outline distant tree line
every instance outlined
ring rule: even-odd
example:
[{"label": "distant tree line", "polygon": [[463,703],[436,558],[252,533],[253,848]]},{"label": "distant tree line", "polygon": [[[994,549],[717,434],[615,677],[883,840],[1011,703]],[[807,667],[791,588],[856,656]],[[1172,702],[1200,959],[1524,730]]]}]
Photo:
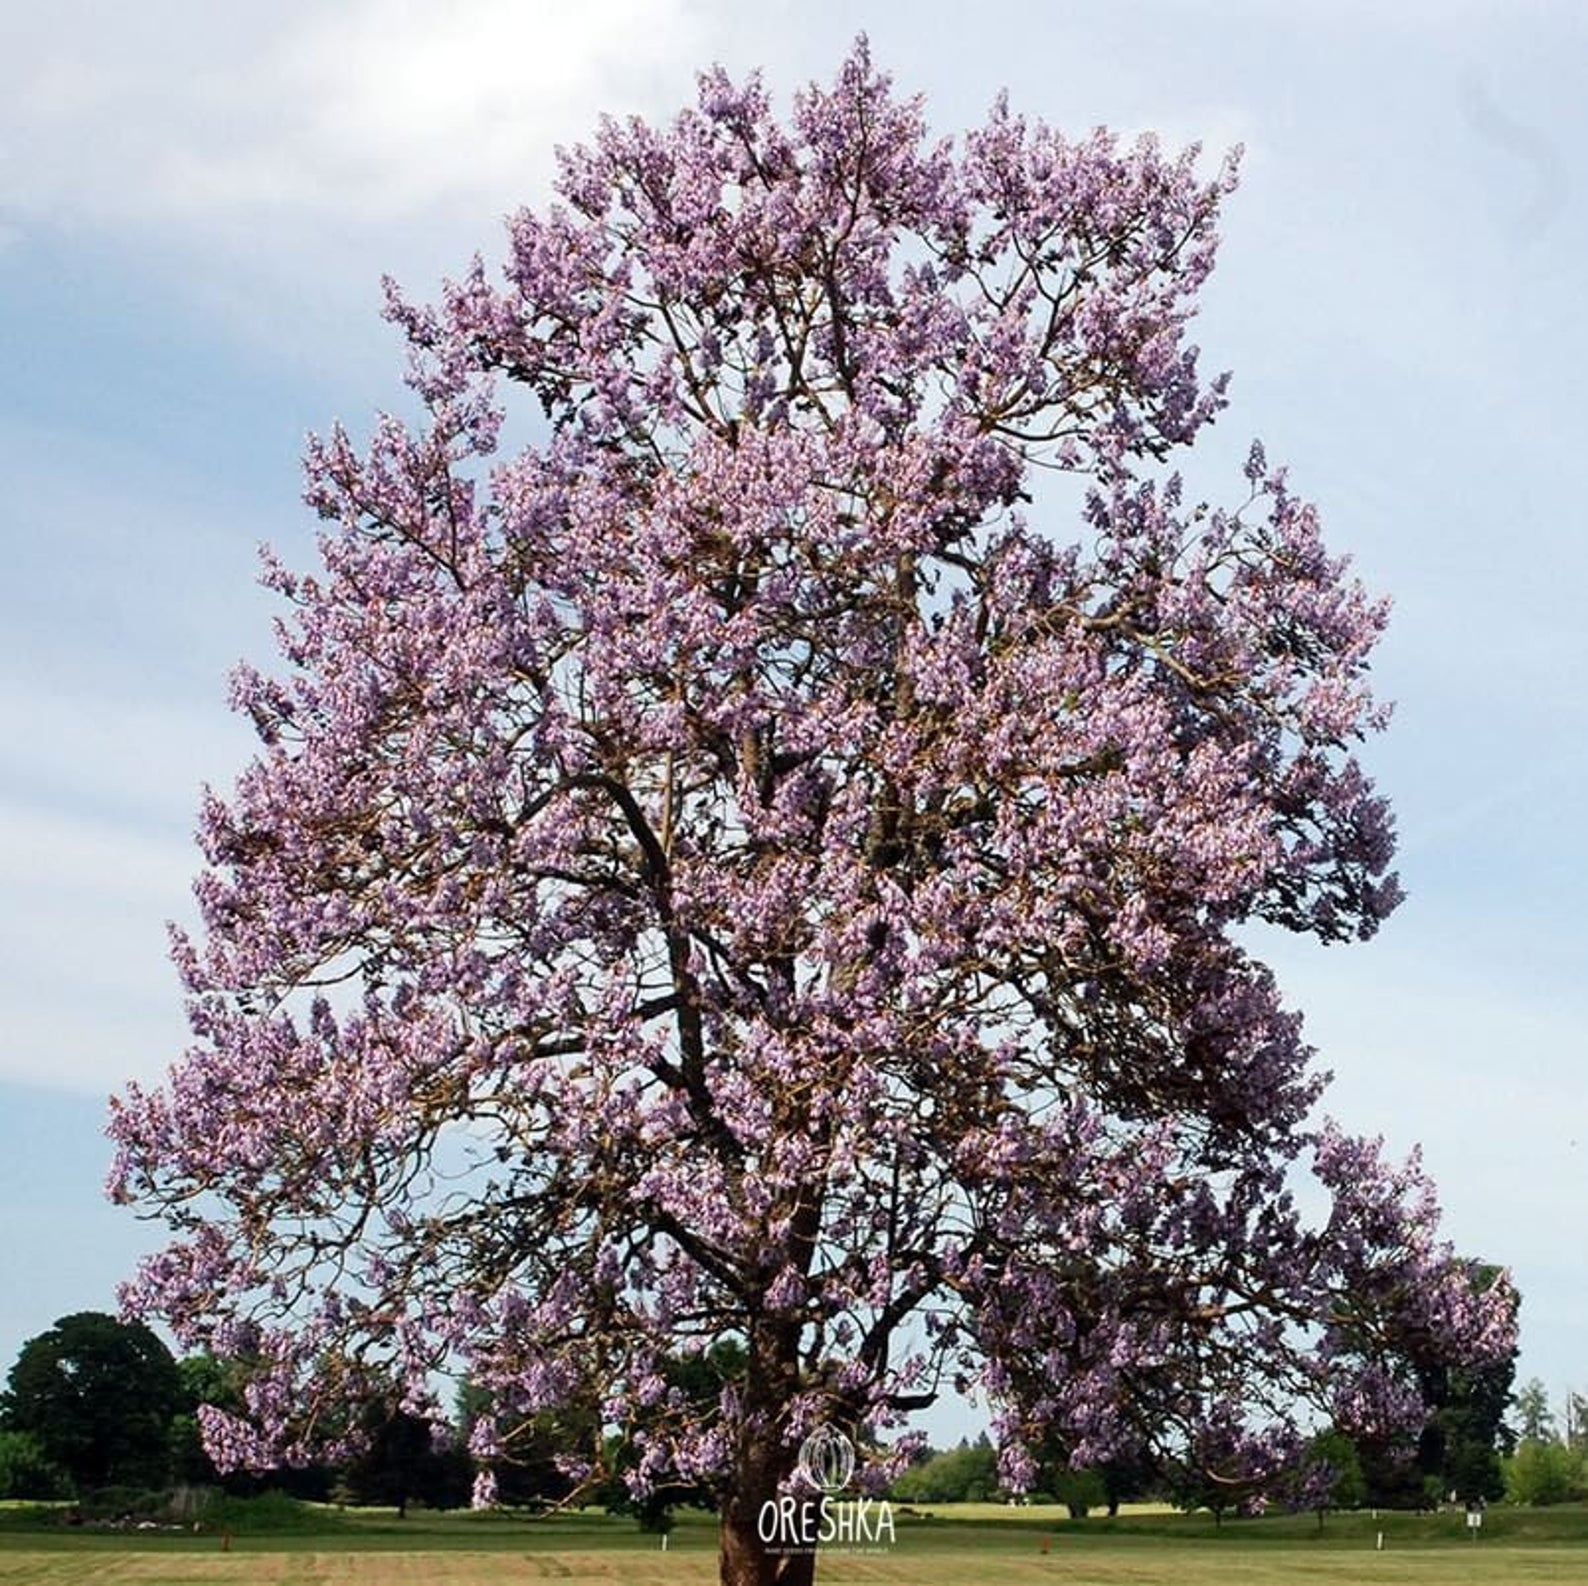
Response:
[{"label": "distant tree line", "polygon": [[[169,1487],[216,1487],[238,1496],[275,1488],[301,1498],[394,1506],[459,1507],[469,1502],[478,1470],[467,1446],[472,1428],[493,1409],[488,1395],[465,1381],[449,1416],[416,1414],[393,1396],[351,1410],[362,1451],[341,1464],[223,1473],[212,1464],[200,1438],[199,1406],[241,1412],[245,1365],[200,1354],[178,1361],[150,1329],[95,1311],[66,1316],[23,1347],[0,1398],[0,1498],[58,1500],[111,1490],[148,1492]],[[1431,1414],[1415,1447],[1395,1446],[1327,1427],[1318,1433],[1290,1496],[1294,1507],[1318,1510],[1358,1507],[1424,1507],[1443,1501],[1563,1502],[1585,1495],[1584,1463],[1588,1450],[1588,1401],[1569,1395],[1561,1425],[1536,1379],[1513,1394],[1514,1358],[1475,1371],[1429,1367],[1418,1375]],[[574,1493],[568,1459],[600,1441],[609,1478],[579,1496],[634,1515],[644,1529],[665,1530],[675,1506],[710,1504],[706,1491],[688,1485],[658,1486],[643,1500],[633,1500],[622,1476],[634,1463],[633,1427],[617,1435],[590,1415],[545,1415],[520,1429],[508,1458],[493,1465],[497,1502],[543,1508]],[[1248,1496],[1188,1464],[1175,1465],[1141,1448],[1093,1468],[1074,1468],[1062,1446],[1049,1447],[1031,1499],[1065,1504],[1073,1516],[1116,1511],[1122,1503],[1152,1498],[1223,1514],[1241,1510]],[[892,1498],[912,1505],[1005,1500],[995,1448],[984,1434],[948,1450],[925,1450],[893,1483]],[[724,1340],[696,1357],[669,1362],[665,1373],[672,1401],[709,1402],[742,1365],[741,1345]]]},{"label": "distant tree line", "polygon": [[1512,1502],[1534,1505],[1549,1505],[1588,1498],[1588,1397],[1574,1392],[1566,1395],[1564,1421],[1558,1424],[1541,1381],[1532,1378],[1515,1396],[1517,1436],[1514,1453],[1505,1463],[1505,1492]]},{"label": "distant tree line", "polygon": [[[282,1466],[266,1471],[218,1471],[203,1447],[199,1407],[242,1413],[247,1364],[201,1354],[178,1360],[149,1328],[94,1311],[65,1316],[24,1346],[0,1395],[0,1499],[58,1500],[121,1493],[130,1501],[173,1487],[214,1487],[240,1497],[274,1488],[303,1499],[396,1507],[455,1508],[471,1502],[477,1469],[467,1445],[475,1423],[493,1410],[489,1395],[465,1380],[458,1390],[452,1416],[415,1414],[394,1394],[349,1409],[360,1453],[337,1465]],[[576,1487],[565,1466],[605,1431],[593,1413],[545,1415],[519,1429],[508,1457],[493,1466],[498,1502],[519,1507],[545,1507],[565,1499]],[[683,1483],[657,1487],[643,1502],[632,1499],[622,1475],[636,1462],[632,1426],[626,1435],[604,1435],[607,1481],[582,1495],[617,1512],[632,1513],[644,1529],[665,1530],[672,1507],[710,1502],[704,1489]],[[693,1403],[716,1398],[724,1381],[742,1366],[742,1347],[727,1340],[691,1358],[666,1363],[667,1386]]]},{"label": "distant tree line", "polygon": [[[1216,1515],[1257,1511],[1276,1498],[1323,1517],[1329,1510],[1358,1507],[1427,1508],[1445,1502],[1486,1502],[1509,1496],[1520,1502],[1560,1501],[1540,1496],[1572,1485],[1561,1472],[1570,1461],[1547,1444],[1552,1422],[1539,1424],[1543,1390],[1532,1383],[1516,1399],[1521,1439],[1508,1423],[1516,1354],[1479,1367],[1452,1367],[1432,1348],[1424,1359],[1412,1352],[1401,1357],[1429,1410],[1420,1435],[1411,1444],[1343,1425],[1321,1427],[1288,1478],[1245,1486],[1218,1470],[1218,1460],[1207,1452],[1176,1460],[1154,1452],[1146,1440],[1103,1465],[1075,1469],[1063,1446],[1051,1446],[1039,1471],[1037,1497],[1065,1504],[1075,1517],[1102,1510],[1114,1515],[1121,1503],[1149,1498]],[[1001,1499],[995,1451],[985,1439],[947,1451],[930,1451],[894,1483],[893,1496],[908,1503]],[[1474,1261],[1469,1268],[1474,1289],[1481,1294],[1500,1276],[1497,1267]],[[1588,1406],[1575,1398],[1567,1408],[1580,1436],[1588,1432]]]},{"label": "distant tree line", "polygon": [[53,1500],[119,1492],[133,1498],[172,1487],[213,1486],[239,1496],[274,1488],[302,1498],[394,1505],[402,1512],[412,1500],[440,1508],[467,1504],[473,1479],[472,1461],[445,1423],[406,1412],[396,1402],[366,1405],[358,1411],[364,1451],[341,1466],[281,1467],[270,1471],[220,1473],[206,1454],[200,1433],[198,1407],[242,1408],[241,1367],[203,1354],[178,1361],[150,1329],[97,1311],[67,1315],[23,1347],[0,1398],[0,1498]]}]

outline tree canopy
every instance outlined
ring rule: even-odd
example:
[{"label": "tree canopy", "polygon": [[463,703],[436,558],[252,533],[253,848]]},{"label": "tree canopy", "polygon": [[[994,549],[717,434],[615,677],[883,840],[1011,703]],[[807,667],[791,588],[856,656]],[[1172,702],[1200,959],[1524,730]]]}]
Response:
[{"label": "tree canopy", "polygon": [[1554,1440],[1556,1429],[1554,1413],[1550,1405],[1547,1391],[1542,1381],[1535,1377],[1528,1380],[1515,1394],[1518,1440],[1532,1442],[1545,1442]]},{"label": "tree canopy", "polygon": [[165,1480],[170,1423],[183,1404],[183,1387],[177,1366],[165,1344],[143,1323],[127,1323],[102,1312],[70,1314],[25,1344],[9,1374],[0,1420],[7,1429],[29,1435],[46,1462],[65,1472],[80,1492],[108,1484],[149,1485]]},{"label": "tree canopy", "polygon": [[[233,691],[263,742],[232,794],[202,808],[201,937],[175,936],[195,1043],[162,1089],[130,1087],[114,1109],[115,1194],[165,1216],[176,1234],[127,1295],[192,1344],[257,1359],[245,1416],[210,1415],[217,1458],[265,1462],[312,1443],[329,1403],[395,1371],[417,1395],[436,1367],[461,1361],[499,1413],[474,1439],[485,1456],[544,1411],[579,1402],[638,1432],[633,1482],[707,1481],[723,1494],[725,1580],[809,1579],[810,1558],[767,1558],[754,1517],[794,1476],[800,1439],[826,1423],[862,1442],[865,1480],[892,1474],[876,1438],[957,1379],[994,1398],[1004,1482],[1021,1486],[1050,1435],[1086,1465],[1152,1437],[1248,1479],[1296,1445],[1288,1409],[1312,1398],[1349,1423],[1417,1420],[1416,1394],[1392,1347],[1413,1334],[1453,1362],[1508,1348],[1509,1313],[1437,1241],[1434,1201],[1418,1169],[1309,1116],[1323,1088],[1294,1014],[1237,929],[1258,921],[1333,942],[1370,936],[1397,902],[1391,817],[1356,756],[1382,718],[1364,674],[1386,614],[1324,546],[1317,516],[1255,444],[1230,510],[1191,505],[1169,465],[1225,407],[1186,336],[1236,169],[1099,133],[1074,141],[999,104],[962,142],[937,142],[862,46],[780,120],[761,84],[710,71],[671,127],[612,121],[561,159],[557,204],[514,216],[499,280],[478,260],[429,307],[388,288],[388,315],[408,341],[416,417],[383,417],[363,449],[339,426],[309,447],[307,499],[325,521],[319,572],[266,568],[286,606],[279,675],[241,667]],[[725,1339],[743,1346],[743,1366],[706,1406],[670,1386],[661,1363]],[[1308,1226],[1286,1184],[1310,1167],[1331,1208]]]}]

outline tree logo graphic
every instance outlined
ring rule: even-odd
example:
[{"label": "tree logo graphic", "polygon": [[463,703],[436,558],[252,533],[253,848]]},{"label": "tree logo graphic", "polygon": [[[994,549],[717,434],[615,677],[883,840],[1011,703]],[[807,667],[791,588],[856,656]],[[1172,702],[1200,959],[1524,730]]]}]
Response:
[{"label": "tree logo graphic", "polygon": [[797,1471],[814,1490],[833,1495],[845,1490],[853,1476],[856,1462],[854,1446],[845,1434],[829,1426],[821,1426],[805,1438],[797,1453]]}]

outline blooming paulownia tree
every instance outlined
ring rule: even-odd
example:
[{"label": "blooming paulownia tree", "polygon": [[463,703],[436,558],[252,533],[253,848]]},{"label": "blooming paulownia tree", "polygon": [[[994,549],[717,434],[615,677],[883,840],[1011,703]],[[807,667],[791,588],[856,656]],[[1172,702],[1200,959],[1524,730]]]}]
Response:
[{"label": "blooming paulownia tree", "polygon": [[[360,1384],[462,1364],[499,1412],[476,1452],[510,1458],[512,1426],[570,1405],[638,1430],[637,1482],[702,1481],[721,1492],[724,1581],[808,1581],[813,1558],[770,1554],[756,1524],[818,1426],[853,1434],[885,1473],[874,1435],[964,1377],[996,1403],[1005,1479],[1020,1483],[1036,1445],[1058,1439],[1078,1464],[1154,1437],[1248,1484],[1301,1402],[1326,1400],[1346,1424],[1416,1411],[1391,1365],[1409,1340],[1455,1361],[1509,1347],[1503,1284],[1479,1296],[1443,1245],[1421,1176],[1309,1117],[1324,1085],[1271,976],[1235,935],[1254,921],[1337,941],[1370,935],[1396,902],[1390,821],[1352,747],[1381,720],[1363,675],[1385,615],[1323,548],[1315,515],[1253,447],[1237,511],[1189,507],[1165,465],[1224,405],[1184,338],[1233,178],[1143,141],[1070,140],[1003,107],[959,144],[936,143],[861,48],[780,123],[761,88],[712,71],[670,129],[611,122],[561,161],[558,205],[515,217],[502,281],[478,263],[431,308],[389,292],[423,418],[383,418],[362,452],[340,428],[310,446],[308,499],[326,521],[321,573],[266,572],[287,603],[279,678],[242,669],[234,686],[264,745],[231,797],[203,807],[202,940],[175,937],[196,1043],[161,1090],[130,1088],[113,1111],[114,1195],[162,1213],[177,1237],[128,1290],[131,1310],[167,1317],[184,1343],[252,1359],[251,1419],[209,1418],[217,1457],[262,1462],[305,1451]],[[728,1338],[743,1364],[706,1405],[669,1389],[665,1361]],[[1306,1223],[1286,1187],[1310,1167],[1333,1209]],[[523,395],[539,406],[519,451],[499,446],[505,411]]]}]

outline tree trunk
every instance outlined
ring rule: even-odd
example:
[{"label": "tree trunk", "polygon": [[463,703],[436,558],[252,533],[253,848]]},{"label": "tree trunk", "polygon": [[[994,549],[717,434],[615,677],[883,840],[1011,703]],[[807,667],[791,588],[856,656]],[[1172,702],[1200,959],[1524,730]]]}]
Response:
[{"label": "tree trunk", "polygon": [[785,1449],[758,1447],[749,1439],[739,1446],[735,1477],[722,1503],[720,1534],[720,1586],[814,1586],[819,1519],[815,1493],[793,1494],[784,1489],[793,1463],[792,1453]]},{"label": "tree trunk", "polygon": [[762,1492],[758,1485],[730,1496],[723,1504],[720,1531],[720,1586],[814,1586],[816,1559],[816,1537],[812,1533],[808,1550],[783,1551],[788,1534],[785,1529],[772,1543],[773,1552],[761,1538],[761,1511],[763,1502],[777,1502],[777,1491]]}]

